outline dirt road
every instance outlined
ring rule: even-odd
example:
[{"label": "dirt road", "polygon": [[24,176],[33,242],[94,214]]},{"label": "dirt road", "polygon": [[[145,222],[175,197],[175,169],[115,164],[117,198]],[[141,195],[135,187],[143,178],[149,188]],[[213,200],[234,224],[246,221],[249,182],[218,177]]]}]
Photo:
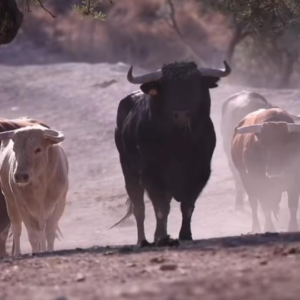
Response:
[{"label": "dirt road", "polygon": [[204,240],[181,246],[175,249],[146,249],[142,250],[135,247],[92,248],[84,251],[79,249],[67,251],[61,251],[54,254],[31,257],[26,256],[21,259],[6,259],[1,262],[0,287],[0,299],[64,300],[69,299],[101,299],[105,300],[134,299],[144,300],[156,299],[160,300],[203,299],[246,299],[297,299],[300,291],[299,278],[300,236],[296,234],[282,237],[275,235],[259,237],[227,238],[216,240]]},{"label": "dirt road", "polygon": [[[204,250],[201,242],[172,251],[164,250],[137,253],[128,249],[115,250],[100,248],[86,252],[68,252],[57,255],[13,260],[7,259],[0,262],[0,299],[52,299],[66,295],[67,299],[154,299],[183,299],[241,299],[296,299],[299,292],[298,244],[293,245],[292,253],[282,255],[281,250],[276,250],[282,242],[274,240],[275,246],[247,246],[247,243],[239,247],[229,248],[213,242],[203,242],[214,245]],[[126,195],[117,152],[114,145],[113,135],[117,105],[122,97],[138,88],[126,82],[127,65],[121,64],[114,65],[104,64],[93,65],[83,64],[59,64],[28,66],[0,66],[0,92],[1,116],[6,117],[28,116],[41,119],[55,129],[64,131],[66,138],[64,145],[70,160],[70,189],[67,208],[60,225],[64,238],[56,244],[56,249],[71,249],[97,246],[134,244],[136,240],[135,222],[132,218],[119,228],[108,230],[125,212]],[[202,239],[247,234],[251,228],[250,210],[240,214],[234,211],[234,196],[233,183],[222,148],[220,129],[221,106],[226,97],[245,88],[230,86],[224,81],[219,88],[212,90],[212,116],[218,136],[217,148],[213,158],[213,171],[209,183],[198,200],[192,223],[194,239]],[[268,100],[296,114],[300,113],[299,90],[256,90],[266,96]],[[169,224],[169,231],[172,237],[177,237],[181,218],[178,204],[173,202]],[[153,240],[154,220],[152,207],[147,200],[146,234],[149,240]],[[283,199],[277,225],[278,231],[286,231],[288,216],[286,199]],[[31,251],[24,230],[21,244],[23,253]],[[283,251],[289,251],[290,245],[285,245]]]}]

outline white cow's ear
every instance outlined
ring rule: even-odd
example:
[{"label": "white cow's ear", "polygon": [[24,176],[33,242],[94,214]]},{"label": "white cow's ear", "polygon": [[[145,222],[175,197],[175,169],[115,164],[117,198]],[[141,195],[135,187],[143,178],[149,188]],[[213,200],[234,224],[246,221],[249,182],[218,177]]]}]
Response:
[{"label": "white cow's ear", "polygon": [[57,131],[49,129],[45,129],[44,132],[44,136],[48,139],[54,143],[59,143],[63,141],[64,141],[65,137],[63,133],[61,131]]},{"label": "white cow's ear", "polygon": [[16,130],[12,130],[10,131],[1,132],[0,135],[0,141],[4,140],[8,140],[13,138],[15,131]]}]

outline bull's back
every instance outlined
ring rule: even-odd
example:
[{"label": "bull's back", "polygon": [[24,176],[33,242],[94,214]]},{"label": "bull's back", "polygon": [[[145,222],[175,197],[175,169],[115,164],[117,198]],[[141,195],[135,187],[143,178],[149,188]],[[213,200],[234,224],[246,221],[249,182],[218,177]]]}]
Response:
[{"label": "bull's back", "polygon": [[129,114],[133,109],[137,102],[141,100],[141,99],[144,95],[141,91],[137,91],[135,92],[134,92],[129,95],[121,100],[118,107],[117,114],[116,122],[117,128],[118,130],[122,130],[123,126],[124,123]]},{"label": "bull's back", "polygon": [[250,113],[254,112],[260,109],[266,109],[272,107],[263,96],[257,93],[244,91],[233,95],[227,99],[224,103],[222,107],[222,114],[221,131],[225,150],[229,155],[231,146],[231,142],[233,135],[233,130],[238,123]]},{"label": "bull's back", "polygon": [[[252,158],[253,165],[257,164],[257,168],[260,168],[259,164],[261,160],[261,156],[259,148],[258,141],[254,133],[243,134],[239,134],[234,131],[233,137],[231,143],[231,157],[236,168],[240,171],[245,171],[247,167],[245,164],[245,155]],[[272,108],[270,109],[260,109],[249,114],[238,123],[236,127],[251,126],[249,125],[261,124],[265,122],[279,122],[281,121],[289,123],[294,123],[292,117],[285,111],[281,109],[277,108]]]}]

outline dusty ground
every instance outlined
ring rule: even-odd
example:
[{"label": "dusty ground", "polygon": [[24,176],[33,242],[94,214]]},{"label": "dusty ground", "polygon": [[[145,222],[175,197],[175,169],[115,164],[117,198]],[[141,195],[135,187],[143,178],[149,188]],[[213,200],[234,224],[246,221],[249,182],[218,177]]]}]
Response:
[{"label": "dusty ground", "polygon": [[[70,160],[70,178],[71,182],[67,208],[60,224],[64,238],[55,245],[57,250],[96,247],[89,250],[69,250],[50,255],[17,259],[5,259],[0,262],[0,299],[154,299],[226,299],[297,299],[300,291],[299,273],[300,236],[281,236],[249,237],[202,241],[211,238],[247,234],[251,227],[250,209],[241,214],[234,211],[234,196],[233,183],[222,148],[220,133],[221,106],[226,97],[244,87],[227,85],[224,80],[219,88],[212,91],[212,116],[218,136],[217,148],[213,158],[213,171],[210,181],[197,203],[192,225],[194,238],[200,241],[171,250],[157,249],[138,251],[134,248],[100,248],[109,245],[127,245],[136,243],[135,223],[132,217],[122,227],[108,230],[124,213],[126,197],[122,175],[113,138],[117,105],[122,97],[137,88],[126,82],[127,65],[57,63],[59,64],[21,66],[0,66],[0,116],[5,117],[28,116],[41,119],[56,129],[64,131],[67,138],[64,144]],[[274,103],[300,115],[299,90],[257,90]],[[172,237],[177,237],[181,219],[178,203],[173,203],[169,221],[169,230]],[[286,231],[288,216],[286,199],[283,199],[277,227],[278,231]],[[148,239],[152,241],[155,222],[151,206],[147,200],[147,211],[146,228]],[[22,252],[30,252],[25,229],[22,241]],[[7,49],[0,51],[0,56],[9,54]]]}]

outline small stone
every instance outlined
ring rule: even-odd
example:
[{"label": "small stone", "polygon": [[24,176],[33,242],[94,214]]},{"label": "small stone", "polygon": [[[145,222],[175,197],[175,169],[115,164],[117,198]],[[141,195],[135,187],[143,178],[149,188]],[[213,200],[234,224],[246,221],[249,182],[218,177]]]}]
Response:
[{"label": "small stone", "polygon": [[160,264],[165,262],[165,259],[162,257],[155,257],[151,259],[150,262],[153,263]]},{"label": "small stone", "polygon": [[85,276],[83,274],[79,273],[76,275],[76,280],[77,282],[81,282],[85,281]]},{"label": "small stone", "polygon": [[109,255],[113,255],[116,253],[113,251],[106,251],[108,252],[104,252],[103,255],[108,256]]},{"label": "small stone", "polygon": [[290,255],[295,254],[296,254],[300,252],[298,248],[293,247],[287,250],[287,254],[292,254]]},{"label": "small stone", "polygon": [[132,268],[132,267],[136,267],[137,266],[136,263],[129,263],[125,266]]},{"label": "small stone", "polygon": [[164,264],[160,266],[160,270],[165,271],[172,271],[176,270],[178,266],[175,264]]}]

